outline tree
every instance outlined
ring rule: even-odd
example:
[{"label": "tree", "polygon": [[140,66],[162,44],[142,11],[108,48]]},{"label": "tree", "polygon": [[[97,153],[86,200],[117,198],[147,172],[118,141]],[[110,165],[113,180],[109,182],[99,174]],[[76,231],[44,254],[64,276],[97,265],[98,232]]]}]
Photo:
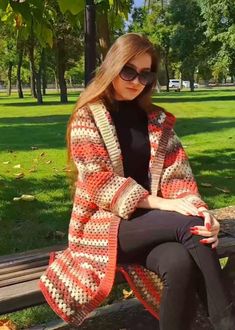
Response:
[{"label": "tree", "polygon": [[171,41],[173,28],[170,21],[170,15],[166,6],[165,9],[159,1],[153,4],[149,3],[148,7],[139,8],[135,8],[132,17],[133,23],[129,29],[130,31],[141,32],[148,36],[150,40],[155,46],[160,53],[163,60],[163,64],[165,69],[166,79],[167,91],[169,91],[169,71],[171,51]]},{"label": "tree", "polygon": [[196,0],[171,0],[169,7],[169,11],[171,15],[171,21],[174,26],[174,29],[171,42],[172,48],[175,56],[181,64],[180,68],[183,78],[190,81],[190,87],[191,91],[194,91],[194,77],[195,71],[201,60],[200,55],[200,49],[201,45],[205,39],[204,29],[205,30],[202,19],[200,15],[201,13],[200,8]]},{"label": "tree", "polygon": [[[14,2],[9,0],[5,0],[0,3],[0,9],[5,13],[4,20],[12,23],[20,33],[21,37],[27,42],[28,49],[32,75],[31,80],[33,93],[37,98],[39,104],[43,103],[42,102],[41,85],[41,58],[44,51],[43,49],[48,45],[52,46],[52,32],[48,24],[48,18],[46,8],[46,1],[36,0],[29,2]],[[38,65],[35,61],[35,46],[37,45],[39,49],[39,56]],[[36,78],[37,94],[34,87],[34,86],[35,80]]]},{"label": "tree", "polygon": [[223,76],[225,79],[229,72],[231,77],[235,77],[235,9],[234,0],[198,0],[201,8],[201,12],[203,17],[205,21],[206,29],[206,35],[210,41],[212,47],[214,51],[213,57],[211,59],[210,64],[211,62],[214,78],[219,81]]}]

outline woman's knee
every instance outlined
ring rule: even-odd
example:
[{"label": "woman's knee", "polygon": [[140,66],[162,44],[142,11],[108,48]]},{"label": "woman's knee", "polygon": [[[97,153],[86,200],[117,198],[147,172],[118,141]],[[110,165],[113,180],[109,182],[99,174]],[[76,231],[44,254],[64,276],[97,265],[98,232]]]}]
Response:
[{"label": "woman's knee", "polygon": [[146,266],[152,270],[158,273],[162,279],[165,285],[169,285],[173,286],[181,284],[186,285],[189,281],[193,281],[196,271],[196,265],[194,261],[185,247],[181,243],[173,242],[168,242],[159,245],[154,248],[148,255],[146,261]]},{"label": "woman's knee", "polygon": [[176,233],[178,242],[182,243],[183,244],[187,243],[187,242],[192,236],[193,235],[190,230],[190,227],[199,226],[204,226],[204,219],[194,216],[189,216],[182,225],[178,227]]}]

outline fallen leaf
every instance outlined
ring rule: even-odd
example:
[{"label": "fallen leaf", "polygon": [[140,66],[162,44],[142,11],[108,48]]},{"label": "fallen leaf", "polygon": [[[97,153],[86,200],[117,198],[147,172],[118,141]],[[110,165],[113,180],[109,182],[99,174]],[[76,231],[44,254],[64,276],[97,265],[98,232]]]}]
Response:
[{"label": "fallen leaf", "polygon": [[37,198],[35,196],[31,195],[23,194],[21,197],[22,200],[27,201],[33,201]]},{"label": "fallen leaf", "polygon": [[21,164],[16,164],[18,165],[13,166],[13,168],[21,168]]},{"label": "fallen leaf", "polygon": [[28,201],[32,201],[36,200],[36,197],[32,195],[23,194],[19,197],[15,197],[14,196],[13,201],[21,201],[19,200]]},{"label": "fallen leaf", "polygon": [[15,197],[14,196],[13,201],[20,201],[21,199],[21,197]]},{"label": "fallen leaf", "polygon": [[31,149],[33,150],[37,150],[39,148],[35,146],[32,146]]},{"label": "fallen leaf", "polygon": [[45,155],[45,152],[42,152],[40,155],[41,157]]},{"label": "fallen leaf", "polygon": [[20,173],[15,174],[16,179],[20,179],[24,177],[26,175],[22,172]]},{"label": "fallen leaf", "polygon": [[215,187],[216,190],[226,193],[230,193],[230,190],[226,188],[223,188]]},{"label": "fallen leaf", "polygon": [[66,167],[62,169],[63,171],[67,172],[71,172],[71,169],[67,169]]},{"label": "fallen leaf", "polygon": [[15,330],[17,329],[15,324],[10,320],[6,319],[7,320],[0,320],[0,330]]},{"label": "fallen leaf", "polygon": [[49,160],[44,163],[48,164],[53,163],[51,162],[53,161]]},{"label": "fallen leaf", "polygon": [[132,289],[131,291],[126,291],[128,290],[123,289],[123,293],[124,299],[126,299],[130,298],[133,293]]},{"label": "fallen leaf", "polygon": [[65,233],[61,231],[55,231],[55,236],[59,238],[63,238],[65,235]]},{"label": "fallen leaf", "polygon": [[208,183],[201,183],[199,184],[203,187],[212,187],[212,184]]},{"label": "fallen leaf", "polygon": [[8,165],[10,162],[11,161],[7,161],[2,163],[5,165]]},{"label": "fallen leaf", "polygon": [[29,172],[34,172],[38,171],[34,168],[30,169],[29,168]]}]

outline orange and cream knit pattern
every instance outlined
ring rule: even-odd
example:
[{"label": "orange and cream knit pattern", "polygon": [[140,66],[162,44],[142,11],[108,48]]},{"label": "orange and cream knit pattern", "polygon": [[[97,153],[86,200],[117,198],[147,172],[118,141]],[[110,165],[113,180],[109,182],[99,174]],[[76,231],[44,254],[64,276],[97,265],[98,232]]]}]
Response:
[{"label": "orange and cream knit pattern", "polygon": [[157,195],[167,198],[179,198],[184,196],[194,203],[197,207],[206,205],[201,199],[186,155],[173,129],[175,119],[173,115],[153,105],[152,113],[148,113],[148,129],[151,148],[151,154],[149,166],[149,173],[151,181],[151,191],[147,191],[133,179],[124,177],[121,149],[117,137],[116,131],[109,112],[101,101],[78,109],[72,123],[71,138],[71,153],[78,170],[78,175],[68,234],[68,246],[66,250],[52,253],[48,267],[41,277],[39,283],[40,288],[51,308],[64,320],[74,326],[78,326],[83,322],[90,312],[100,305],[109,294],[114,282],[116,270],[122,272],[134,293],[152,315],[159,319],[159,309],[163,285],[158,275],[137,264],[117,264],[117,241],[118,229],[121,219],[128,221],[140,200],[150,194]]}]

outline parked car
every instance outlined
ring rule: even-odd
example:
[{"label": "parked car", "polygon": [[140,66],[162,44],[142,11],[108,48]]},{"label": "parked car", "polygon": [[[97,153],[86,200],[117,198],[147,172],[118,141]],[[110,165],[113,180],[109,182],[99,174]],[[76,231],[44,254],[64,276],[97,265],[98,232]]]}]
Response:
[{"label": "parked car", "polygon": [[[190,88],[190,81],[182,81],[182,83],[183,87],[188,88]],[[194,88],[198,88],[199,86],[199,84],[195,82],[194,84]]]},{"label": "parked car", "polygon": [[172,88],[178,91],[180,91],[181,85],[181,80],[179,79],[170,79],[169,82],[169,88]]}]

